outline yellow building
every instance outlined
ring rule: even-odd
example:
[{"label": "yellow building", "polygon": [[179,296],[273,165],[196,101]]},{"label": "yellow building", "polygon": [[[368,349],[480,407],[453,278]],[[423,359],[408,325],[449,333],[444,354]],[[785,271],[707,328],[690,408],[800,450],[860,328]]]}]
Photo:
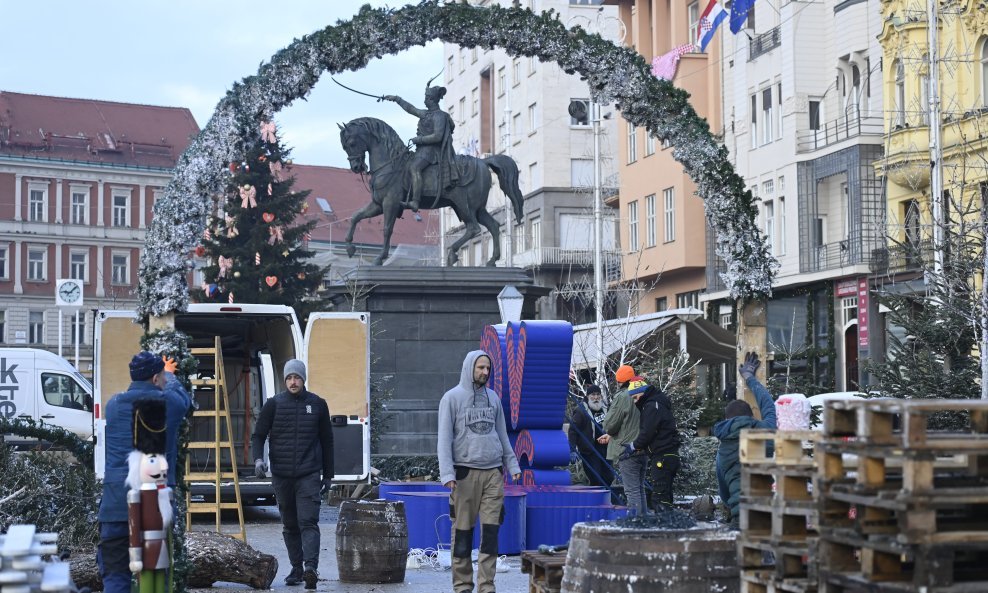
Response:
[{"label": "yellow building", "polygon": [[[695,185],[672,155],[670,148],[623,119],[619,120],[620,156],[620,190],[608,203],[619,207],[623,281],[635,288],[631,304],[633,315],[699,305],[699,296],[705,288],[706,252],[704,206],[701,200],[695,197]],[[708,2],[699,0],[606,0],[605,4],[616,5],[628,32],[624,40],[648,61],[686,43],[697,43],[700,33],[700,15]],[[722,132],[720,105],[720,75],[716,65],[720,58],[720,41],[716,38],[706,49],[706,53],[688,53],[682,56],[673,84],[691,93],[690,101],[699,115],[706,118],[715,134]]]},{"label": "yellow building", "polygon": [[[919,273],[929,258],[932,223],[930,192],[931,174],[929,90],[929,11],[925,0],[889,0],[882,2],[881,11],[884,26],[879,39],[883,52],[885,96],[885,157],[877,166],[886,180],[889,243],[887,263],[875,270],[878,274]],[[974,207],[973,213],[980,213],[981,198],[988,198],[988,11],[983,0],[956,0],[941,4],[939,19],[938,64],[944,204],[956,213],[958,207]]]}]

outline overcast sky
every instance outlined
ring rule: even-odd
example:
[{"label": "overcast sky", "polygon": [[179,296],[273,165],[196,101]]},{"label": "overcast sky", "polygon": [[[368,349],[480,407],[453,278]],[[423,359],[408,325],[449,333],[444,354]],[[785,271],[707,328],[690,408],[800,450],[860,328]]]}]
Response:
[{"label": "overcast sky", "polygon": [[[407,2],[372,0],[309,0],[216,2],[199,0],[140,1],[106,0],[83,2],[72,0],[0,0],[4,26],[0,38],[0,90],[25,93],[182,107],[189,107],[201,128],[207,123],[216,104],[234,82],[257,72],[258,65],[300,36],[354,16],[362,5],[399,7]],[[278,114],[276,119],[297,163],[347,167],[345,155],[340,146],[337,124],[361,116],[377,116],[391,123],[405,140],[414,135],[416,120],[392,103],[380,103],[339,88],[325,73],[306,101],[298,101]],[[421,107],[425,82],[443,68],[442,43],[432,42],[426,46],[373,61],[364,70],[336,75],[341,83],[375,95],[398,94]]]}]

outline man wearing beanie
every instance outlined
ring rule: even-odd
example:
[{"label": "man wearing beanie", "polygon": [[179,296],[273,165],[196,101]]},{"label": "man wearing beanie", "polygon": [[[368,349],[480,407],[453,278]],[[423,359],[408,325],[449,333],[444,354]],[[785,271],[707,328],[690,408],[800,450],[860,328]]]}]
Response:
[{"label": "man wearing beanie", "polygon": [[739,440],[741,430],[748,428],[759,428],[776,429],[775,407],[770,393],[755,377],[760,362],[756,353],[750,352],[745,355],[744,362],[739,368],[739,373],[756,397],[762,419],[756,420],[748,403],[737,399],[728,403],[725,408],[725,419],[714,425],[713,434],[719,439],[720,443],[716,458],[716,470],[720,496],[731,512],[730,525],[736,530],[739,526],[739,515],[741,480],[741,466],[739,458]]},{"label": "man wearing beanie", "polygon": [[632,443],[638,435],[640,420],[640,413],[629,394],[632,387],[643,391],[647,386],[641,377],[636,376],[634,369],[628,365],[621,365],[614,376],[619,388],[603,421],[604,430],[608,433],[600,440],[608,445],[607,454],[608,460],[617,466],[623,485],[627,503],[632,515],[645,515],[647,508],[643,487],[647,464],[647,456],[640,452],[628,455],[626,446]]},{"label": "man wearing beanie", "polygon": [[133,413],[135,402],[147,398],[163,400],[165,405],[165,452],[168,463],[167,486],[175,488],[175,466],[177,462],[178,434],[183,420],[193,406],[191,398],[172,373],[176,367],[174,361],[164,362],[161,357],[143,350],[132,358],[129,369],[132,382],[126,391],[117,394],[109,400],[104,411],[106,422],[105,435],[105,471],[102,497],[99,508],[100,540],[97,558],[105,593],[129,593],[131,589],[131,573],[129,565],[129,540],[127,490],[125,483],[128,472],[128,456],[134,448],[134,432]]},{"label": "man wearing beanie", "polygon": [[283,373],[287,389],[266,401],[259,415],[251,442],[255,460],[255,473],[258,478],[266,478],[267,468],[262,458],[264,443],[268,441],[272,483],[283,524],[283,536],[291,565],[291,571],[284,581],[289,585],[297,585],[304,581],[306,589],[315,589],[318,579],[320,532],[318,524],[321,495],[327,493],[334,475],[333,435],[329,409],[325,399],[305,389],[306,369],[302,361],[292,359],[285,364]]}]

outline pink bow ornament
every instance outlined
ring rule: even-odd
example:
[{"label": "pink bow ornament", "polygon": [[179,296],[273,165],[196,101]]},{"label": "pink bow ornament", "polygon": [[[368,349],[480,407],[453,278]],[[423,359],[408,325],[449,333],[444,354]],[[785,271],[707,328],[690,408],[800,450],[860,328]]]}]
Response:
[{"label": "pink bow ornament", "polygon": [[244,185],[238,190],[242,201],[241,207],[245,209],[249,207],[252,208],[257,206],[256,196],[257,194],[256,188],[250,185]]},{"label": "pink bow ornament", "polygon": [[276,180],[281,181],[279,176],[282,170],[282,165],[280,161],[276,161],[272,160],[273,161],[269,161],[269,165],[270,171]]},{"label": "pink bow ornament", "polygon": [[227,214],[224,215],[225,224],[227,228],[227,238],[233,238],[239,235],[239,231],[235,224],[235,221],[233,217]]},{"label": "pink bow ornament", "polygon": [[281,226],[273,226],[269,228],[269,232],[270,236],[268,241],[269,245],[273,245],[277,242],[281,242],[284,241],[283,234],[283,230]]},{"label": "pink bow ornament", "polygon": [[218,268],[219,266],[218,278],[225,278],[228,271],[232,269],[233,262],[232,258],[227,258],[222,255],[218,257]]},{"label": "pink bow ornament", "polygon": [[274,123],[269,121],[261,123],[260,127],[260,131],[263,141],[269,143],[276,143],[275,131],[276,133],[276,127]]}]

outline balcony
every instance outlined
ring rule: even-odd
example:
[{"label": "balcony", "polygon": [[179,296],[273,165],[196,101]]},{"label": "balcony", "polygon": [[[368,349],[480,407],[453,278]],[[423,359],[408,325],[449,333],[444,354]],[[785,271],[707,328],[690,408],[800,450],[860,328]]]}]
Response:
[{"label": "balcony", "polygon": [[809,153],[857,137],[865,136],[867,137],[882,138],[884,134],[884,126],[880,114],[872,115],[868,113],[861,113],[856,110],[838,119],[827,122],[818,129],[801,130],[797,132],[797,153]]},{"label": "balcony", "polygon": [[[594,253],[592,249],[568,249],[556,247],[541,247],[516,253],[513,257],[513,265],[520,267],[561,266],[578,266],[592,268],[594,263]],[[619,279],[621,256],[619,252],[604,250],[603,255],[605,274],[608,281]],[[611,278],[613,271],[617,272],[618,278]]]},{"label": "balcony", "polygon": [[749,62],[781,45],[781,30],[779,25],[772,29],[756,36],[749,42]]},{"label": "balcony", "polygon": [[925,264],[931,264],[933,257],[932,240],[922,240],[918,242],[910,242],[879,248],[873,250],[870,265],[872,273],[882,275],[909,272],[917,272],[923,270]]}]

